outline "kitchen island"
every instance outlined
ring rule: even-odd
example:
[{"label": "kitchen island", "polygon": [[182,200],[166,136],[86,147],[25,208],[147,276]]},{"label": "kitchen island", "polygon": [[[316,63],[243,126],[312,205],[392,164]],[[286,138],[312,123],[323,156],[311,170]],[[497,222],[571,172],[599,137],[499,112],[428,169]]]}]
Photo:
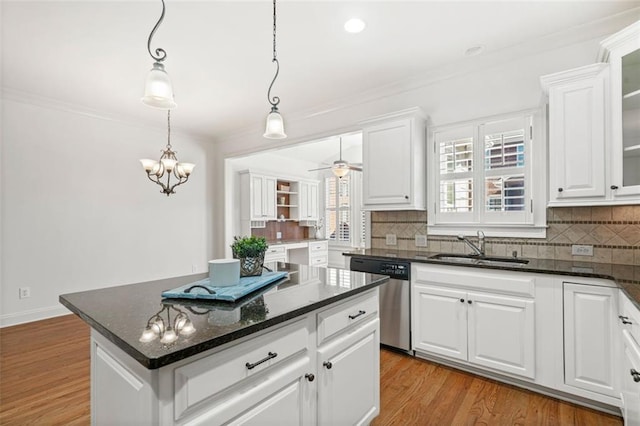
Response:
[{"label": "kitchen island", "polygon": [[91,325],[91,368],[92,424],[99,424],[334,424],[367,423],[379,413],[379,347],[378,286],[387,281],[387,277],[344,270],[280,263],[267,264],[271,269],[287,271],[289,276],[233,303],[160,298],[163,291],[206,278],[206,274],[195,275],[70,294],[60,296],[60,302]]}]

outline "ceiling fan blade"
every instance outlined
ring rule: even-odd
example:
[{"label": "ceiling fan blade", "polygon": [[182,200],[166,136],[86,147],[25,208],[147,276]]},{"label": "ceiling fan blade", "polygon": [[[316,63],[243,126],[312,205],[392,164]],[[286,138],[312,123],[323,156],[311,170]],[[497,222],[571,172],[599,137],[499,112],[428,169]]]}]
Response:
[{"label": "ceiling fan blade", "polygon": [[333,168],[330,165],[329,167],[325,167],[313,169],[308,170],[309,172],[314,171],[325,170]]},{"label": "ceiling fan blade", "polygon": [[352,164],[349,164],[349,168],[350,170],[362,172],[362,167],[356,166]]}]

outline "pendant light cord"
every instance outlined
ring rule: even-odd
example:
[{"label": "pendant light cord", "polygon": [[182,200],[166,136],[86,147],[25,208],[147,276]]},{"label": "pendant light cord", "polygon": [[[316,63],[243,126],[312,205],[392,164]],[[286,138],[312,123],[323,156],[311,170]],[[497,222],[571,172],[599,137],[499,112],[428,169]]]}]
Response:
[{"label": "pendant light cord", "polygon": [[171,149],[170,135],[171,131],[170,118],[170,115],[171,109],[167,110],[167,116],[168,134],[167,147],[170,151]]},{"label": "pendant light cord", "polygon": [[[160,48],[155,49],[156,56],[153,54],[151,48],[151,42],[154,35],[156,31],[162,22],[164,18],[165,14],[165,4],[164,0],[160,0],[162,1],[162,11],[161,15],[159,19],[153,28],[149,36],[147,45],[148,51],[151,57],[156,61],[161,62],[165,60],[167,55],[164,49]],[[275,50],[275,43],[274,48]]]},{"label": "pendant light cord", "polygon": [[272,106],[272,110],[277,110],[277,106],[281,99],[277,96],[271,97],[271,90],[278,76],[279,72],[279,62],[277,58],[276,45],[276,0],[273,0],[273,57],[272,62],[276,62],[276,71],[273,79],[269,87],[267,97],[269,102]]}]

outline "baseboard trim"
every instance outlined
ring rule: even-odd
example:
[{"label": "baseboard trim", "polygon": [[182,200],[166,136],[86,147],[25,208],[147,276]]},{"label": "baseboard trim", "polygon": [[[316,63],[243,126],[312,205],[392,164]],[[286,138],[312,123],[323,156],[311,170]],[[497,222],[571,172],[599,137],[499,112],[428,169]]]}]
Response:
[{"label": "baseboard trim", "polygon": [[51,318],[68,314],[70,314],[69,310],[63,306],[59,305],[60,306],[53,306],[26,311],[9,314],[0,315],[0,328],[22,324]]},{"label": "baseboard trim", "polygon": [[617,416],[622,418],[622,412],[620,407],[618,406],[557,390],[533,383],[520,380],[513,377],[506,376],[470,366],[419,351],[415,351],[415,356],[425,360],[442,364],[447,366],[501,382],[542,394],[551,397]]}]

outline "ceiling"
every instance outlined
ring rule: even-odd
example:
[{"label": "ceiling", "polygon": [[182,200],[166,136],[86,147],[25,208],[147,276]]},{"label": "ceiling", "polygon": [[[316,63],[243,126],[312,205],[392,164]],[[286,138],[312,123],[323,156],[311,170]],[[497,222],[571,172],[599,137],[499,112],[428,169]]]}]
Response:
[{"label": "ceiling", "polygon": [[[465,51],[472,46],[484,45],[483,57],[525,46],[520,54],[527,55],[527,49],[561,43],[566,32],[623,13],[640,15],[640,1],[411,1],[282,1],[278,3],[278,56],[282,70],[271,94],[281,97],[280,110],[286,120],[319,112],[328,105],[365,94],[378,88],[426,77],[449,66],[471,67],[477,57],[465,57]],[[146,50],[147,38],[161,11],[161,1],[2,1],[2,92],[53,100],[79,108],[159,126],[164,126],[164,115],[140,103],[145,77],[153,62]],[[272,62],[272,5],[270,1],[201,1],[167,0],[166,16],[153,41],[152,48],[161,47],[167,51],[166,68],[172,79],[177,107],[172,113],[172,126],[178,130],[214,140],[250,130],[259,131],[269,110],[267,89],[275,70]],[[362,18],[368,25],[361,34],[347,34],[341,26],[353,15]]]}]

